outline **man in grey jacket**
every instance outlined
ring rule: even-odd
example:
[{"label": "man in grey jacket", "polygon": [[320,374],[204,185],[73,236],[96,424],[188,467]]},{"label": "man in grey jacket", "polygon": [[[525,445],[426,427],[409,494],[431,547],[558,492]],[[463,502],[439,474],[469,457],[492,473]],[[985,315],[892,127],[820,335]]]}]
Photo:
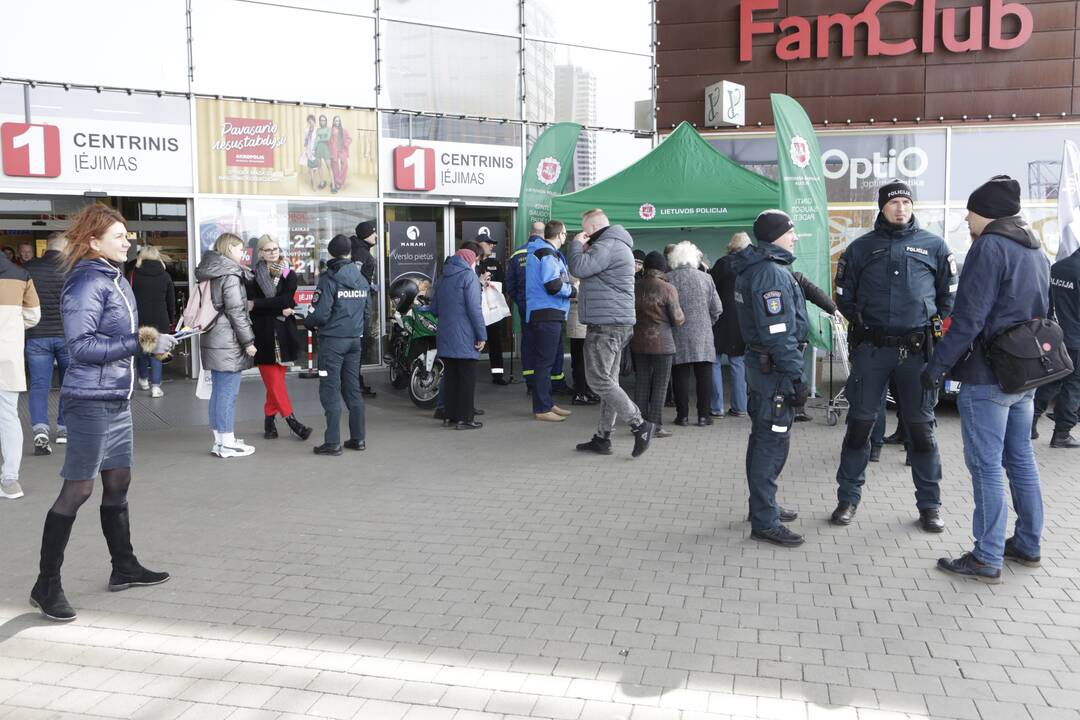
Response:
[{"label": "man in grey jacket", "polygon": [[577,445],[578,450],[607,455],[612,453],[610,437],[617,415],[629,423],[635,438],[632,456],[637,458],[647,450],[654,430],[653,424],[644,419],[639,409],[619,385],[619,371],[623,350],[631,338],[636,318],[635,314],[633,239],[623,226],[611,224],[603,210],[595,209],[584,213],[582,220],[582,230],[567,247],[567,262],[571,275],[580,279],[578,306],[580,319],[587,327],[584,349],[587,382],[593,391],[601,397],[601,410],[597,433],[590,441]]}]

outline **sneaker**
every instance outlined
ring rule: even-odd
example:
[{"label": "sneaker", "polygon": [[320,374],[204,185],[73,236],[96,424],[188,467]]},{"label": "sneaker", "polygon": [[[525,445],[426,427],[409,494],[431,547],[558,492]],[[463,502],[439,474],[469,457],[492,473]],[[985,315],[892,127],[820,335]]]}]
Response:
[{"label": "sneaker", "polygon": [[572,398],[571,403],[573,405],[577,405],[588,406],[596,404],[599,401],[592,399],[589,395],[582,393],[578,393]]},{"label": "sneaker", "polygon": [[604,455],[611,455],[613,451],[610,438],[604,438],[594,435],[589,442],[577,444],[575,448],[579,451],[588,452]]},{"label": "sneaker", "polygon": [[153,385],[150,390],[150,394],[151,398],[161,398],[165,395],[162,389],[159,385]]},{"label": "sneaker", "polygon": [[973,579],[990,584],[997,584],[1001,582],[1001,573],[1000,569],[981,563],[970,553],[964,553],[959,559],[941,558],[937,561],[937,569],[951,574]]},{"label": "sneaker", "polygon": [[236,439],[233,444],[229,445],[222,443],[215,444],[212,453],[221,458],[244,457],[251,455],[255,452],[255,448],[246,444],[242,439]]},{"label": "sneaker", "polygon": [[362,451],[366,449],[366,442],[363,440],[351,439],[343,442],[343,447],[350,450],[358,451]]},{"label": "sneaker", "polygon": [[781,524],[773,528],[758,530],[756,529],[751,531],[751,538],[767,542],[784,547],[796,547],[803,544],[804,538],[800,535],[793,532],[785,526]]},{"label": "sneaker", "polygon": [[798,423],[807,422],[812,422],[812,416],[808,414],[804,409],[795,413],[793,420]]},{"label": "sneaker", "polygon": [[1014,536],[1005,540],[1004,551],[1004,559],[1016,562],[1024,566],[1033,568],[1041,566],[1041,557],[1037,555],[1029,555],[1019,550],[1016,546]]},{"label": "sneaker", "polygon": [[329,456],[339,456],[343,454],[342,445],[334,445],[326,443],[313,448],[313,454]]},{"label": "sneaker", "polygon": [[[794,522],[798,517],[798,511],[789,510],[781,506],[778,506],[778,515],[780,523],[785,523]],[[750,521],[751,517],[749,513],[748,514],[745,521]]]},{"label": "sneaker", "polygon": [[150,389],[150,384],[148,378],[139,378],[138,383],[141,390],[146,391]]},{"label": "sneaker", "polygon": [[51,451],[49,436],[48,432],[44,431],[35,431],[33,440],[34,446],[34,456],[44,456],[51,455],[52,449]]},{"label": "sneaker", "polygon": [[644,420],[637,426],[631,429],[635,439],[634,446],[631,455],[635,458],[643,454],[648,449],[655,427],[653,423]]},{"label": "sneaker", "polygon": [[672,436],[673,432],[659,425],[655,430],[653,435],[654,439],[657,438],[667,438]]},{"label": "sneaker", "polygon": [[741,410],[737,410],[733,408],[729,408],[727,412],[727,416],[738,418],[746,417],[748,413]]},{"label": "sneaker", "polygon": [[0,482],[0,497],[13,500],[21,498],[25,495],[18,480],[11,480]]},{"label": "sneaker", "polygon": [[67,432],[66,428],[58,427],[55,439],[56,444],[67,444],[68,440]]}]

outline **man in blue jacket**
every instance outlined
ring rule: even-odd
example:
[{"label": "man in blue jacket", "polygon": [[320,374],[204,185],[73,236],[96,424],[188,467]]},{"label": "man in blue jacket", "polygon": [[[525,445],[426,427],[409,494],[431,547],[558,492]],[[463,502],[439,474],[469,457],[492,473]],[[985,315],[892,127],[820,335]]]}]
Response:
[{"label": "man in blue jacket", "polygon": [[1056,261],[1051,268],[1050,291],[1050,314],[1055,316],[1064,333],[1065,345],[1073,361],[1074,372],[1063,380],[1039,387],[1035,394],[1034,407],[1035,415],[1032,423],[1031,438],[1038,439],[1036,426],[1039,416],[1045,412],[1051,400],[1055,398],[1054,430],[1050,443],[1050,448],[1067,449],[1080,448],[1080,442],[1070,434],[1078,422],[1078,406],[1080,402],[1080,249],[1068,256]]},{"label": "man in blue jacket", "polygon": [[332,258],[327,265],[327,270],[320,277],[305,324],[309,330],[318,329],[318,357],[320,374],[319,395],[325,413],[327,425],[323,444],[314,448],[314,454],[338,456],[343,452],[340,438],[341,400],[343,395],[348,408],[350,437],[344,444],[345,448],[359,451],[365,449],[364,403],[359,376],[363,335],[370,316],[370,287],[359,266],[350,259],[351,245],[349,238],[338,234],[329,242],[328,251]]},{"label": "man in blue jacket", "polygon": [[[545,223],[540,221],[534,221],[531,227],[531,233],[527,241],[512,253],[507,263],[505,289],[506,295],[512,300],[518,311],[521,335],[520,350],[523,377],[529,393],[533,392],[535,372],[535,362],[531,332],[527,322],[527,289],[526,266],[530,243],[544,240]],[[560,351],[556,356],[551,372],[552,391],[565,391],[565,374],[563,368],[564,358]]]},{"label": "man in blue jacket", "polygon": [[[935,349],[921,380],[927,391],[936,391],[946,374],[962,383],[957,403],[960,412],[965,461],[972,476],[975,509],[973,519],[974,549],[956,559],[941,558],[936,567],[946,572],[990,583],[999,583],[1004,558],[1029,566],[1039,566],[1043,513],[1040,480],[1030,438],[1034,391],[1012,394],[1003,391],[987,359],[982,341],[1026,320],[1047,317],[1050,267],[1039,240],[1020,216],[1020,183],[1005,175],[995,177],[974,191],[969,199],[967,220],[973,244],[965,259],[950,328]],[[1014,536],[1005,539],[1009,489],[1017,516]]]},{"label": "man in blue jacket", "polygon": [[562,354],[562,329],[569,309],[570,299],[576,293],[570,283],[566,263],[559,251],[566,239],[565,225],[559,221],[550,221],[545,225],[544,239],[530,242],[526,262],[526,275],[527,321],[532,340],[536,374],[533,385],[533,412],[537,421],[562,422],[572,413],[555,405],[551,394],[552,380],[551,375],[556,356]]}]

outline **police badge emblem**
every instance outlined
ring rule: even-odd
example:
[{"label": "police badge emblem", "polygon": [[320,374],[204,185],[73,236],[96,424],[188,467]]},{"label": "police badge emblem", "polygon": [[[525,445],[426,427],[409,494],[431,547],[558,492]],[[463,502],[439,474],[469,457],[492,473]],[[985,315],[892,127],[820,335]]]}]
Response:
[{"label": "police badge emblem", "polygon": [[770,316],[775,316],[783,313],[782,294],[780,291],[770,291],[762,294],[765,305],[766,314]]}]

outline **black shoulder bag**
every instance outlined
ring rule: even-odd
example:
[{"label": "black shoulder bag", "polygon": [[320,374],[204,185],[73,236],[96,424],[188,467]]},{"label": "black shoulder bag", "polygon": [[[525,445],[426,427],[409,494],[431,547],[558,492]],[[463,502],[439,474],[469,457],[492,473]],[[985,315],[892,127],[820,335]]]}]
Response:
[{"label": "black shoulder bag", "polygon": [[1037,318],[1010,327],[983,344],[991,368],[1000,386],[1008,393],[1021,393],[1061,379],[1071,374],[1075,368],[1064,344],[1063,330],[1051,319]]}]

